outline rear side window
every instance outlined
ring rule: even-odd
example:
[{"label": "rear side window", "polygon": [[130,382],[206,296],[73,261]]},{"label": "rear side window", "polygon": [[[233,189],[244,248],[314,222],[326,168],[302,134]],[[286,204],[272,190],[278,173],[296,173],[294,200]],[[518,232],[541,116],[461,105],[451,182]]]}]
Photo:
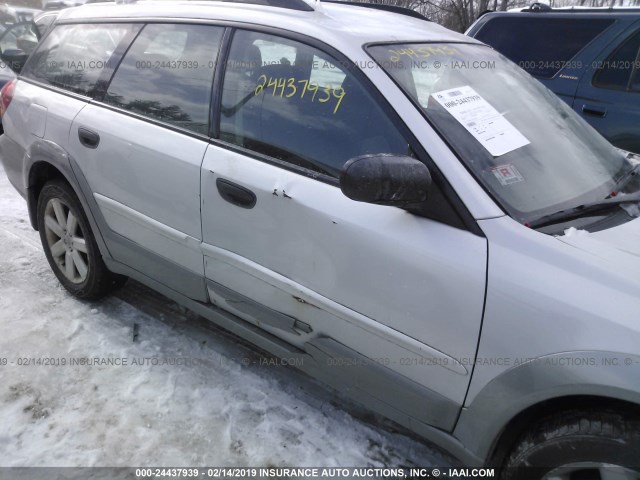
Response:
[{"label": "rear side window", "polygon": [[331,176],[338,176],[343,164],[351,158],[366,154],[387,153],[405,155],[409,153],[408,142],[365,88],[346,67],[325,53],[315,48],[289,39],[256,32],[238,31],[234,35],[225,71],[220,118],[220,139],[293,165]]},{"label": "rear side window", "polygon": [[104,98],[104,102],[148,117],[202,134],[207,134],[209,125],[209,108],[215,63],[218,55],[223,31],[223,27],[181,24],[151,24],[146,26],[134,42],[118,68]]},{"label": "rear side window", "polygon": [[23,74],[27,77],[49,85],[61,88],[77,94],[91,96],[104,70],[111,67],[111,57],[118,46],[128,32],[136,30],[139,26],[128,24],[85,24],[83,25],[60,25],[54,28],[34,54],[28,63]]},{"label": "rear side window", "polygon": [[594,78],[593,84],[598,87],[610,89],[625,90],[632,89],[637,91],[640,86],[640,75],[637,74],[640,69],[640,30],[628,40],[603,62]]},{"label": "rear side window", "polygon": [[497,17],[489,20],[474,37],[491,46],[532,75],[544,78],[551,78],[563,68],[584,47],[607,28],[614,23],[614,19],[570,18],[552,18],[540,13],[541,18],[523,17]]}]

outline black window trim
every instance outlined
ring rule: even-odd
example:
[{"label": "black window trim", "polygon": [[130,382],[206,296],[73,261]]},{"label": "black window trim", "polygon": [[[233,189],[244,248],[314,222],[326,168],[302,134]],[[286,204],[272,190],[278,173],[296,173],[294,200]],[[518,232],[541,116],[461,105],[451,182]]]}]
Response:
[{"label": "black window trim", "polygon": [[[290,30],[248,22],[191,18],[134,17],[113,18],[75,19],[61,20],[48,30],[38,46],[39,49],[54,29],[62,25],[77,24],[140,24],[143,28],[138,29],[138,36],[146,25],[162,23],[208,25],[225,27],[216,64],[212,85],[212,96],[210,104],[210,117],[213,121],[208,136],[138,114],[107,104],[93,96],[85,96],[31,79],[22,76],[18,78],[43,88],[104,108],[207,142],[211,145],[226,149],[333,186],[339,188],[339,179],[317,172],[219,140],[220,109],[222,94],[221,83],[224,79],[224,69],[220,65],[226,65],[234,30],[246,30],[271,34],[299,42],[315,48],[339,61],[341,66],[354,75],[382,110],[397,127],[418,159],[427,165],[431,173],[433,182],[441,191],[443,196],[451,208],[453,216],[449,221],[435,220],[456,228],[460,228],[480,237],[485,236],[478,223],[445,177],[398,113],[380,91],[358,66],[335,48],[315,38]],[[117,60],[117,64],[106,87],[110,84],[122,60],[137,37],[129,42],[123,55]],[[391,41],[366,44],[362,46],[364,50],[370,45],[394,44],[399,43]],[[415,40],[421,43],[439,43],[420,40]],[[476,44],[474,42],[449,42],[454,43]]]},{"label": "black window trim", "polygon": [[[40,39],[36,48],[32,53],[23,67],[18,79],[38,86],[44,88],[82,100],[91,102],[100,91],[95,89],[86,95],[81,94],[67,90],[63,88],[52,85],[24,75],[29,72],[29,68],[38,51],[45,43],[49,35],[61,25],[82,25],[90,22],[66,22],[64,23],[57,23],[47,30],[44,36]],[[96,87],[100,85],[107,72],[111,71],[111,77],[109,83],[121,61],[135,39],[145,25],[139,22],[118,21],[95,22],[97,23],[109,25],[128,24],[139,25],[137,32],[129,32],[123,37],[106,64],[116,63],[116,66],[103,70],[96,83]]]},{"label": "black window trim", "polygon": [[115,66],[104,69],[98,80],[96,89],[92,93],[92,100],[102,101],[115,74],[129,50],[144,29],[146,25],[141,23],[136,31],[129,32],[117,47],[112,56],[114,60]]},{"label": "black window trim", "polygon": [[[203,139],[208,139],[211,133],[212,120],[211,115],[211,105],[215,97],[215,81],[218,74],[218,67],[221,53],[223,49],[225,39],[228,34],[229,28],[225,25],[220,25],[212,23],[192,20],[187,22],[176,22],[169,19],[164,20],[156,19],[157,21],[140,23],[141,27],[133,37],[122,54],[117,60],[117,64],[111,72],[110,77],[104,85],[103,91],[95,92],[101,95],[94,95],[91,103],[110,108],[112,110],[130,114],[131,117],[148,120],[155,125],[166,127],[174,131],[188,134],[193,137]],[[209,135],[202,134],[186,128],[127,110],[123,108],[112,105],[105,102],[104,98],[122,62],[137,39],[144,31],[147,26],[152,24],[189,25],[219,27],[223,29],[217,55],[214,65],[214,70],[211,80],[211,89],[209,101],[209,111],[207,116],[208,122],[207,130]]]},{"label": "black window trim", "polygon": [[[433,179],[437,178],[434,172],[441,177],[441,183],[440,187],[443,191],[444,196],[448,199],[452,206],[467,226],[471,225],[475,225],[474,229],[468,228],[471,232],[484,237],[484,235],[477,223],[454,189],[442,174],[435,164],[431,165],[433,162],[425,150],[425,154],[429,158],[429,162],[424,162],[429,168]],[[438,126],[433,123],[427,116],[420,105],[417,100],[413,99],[397,81],[383,69],[388,77],[414,106],[432,129],[447,146],[461,164],[477,182],[476,176],[462,159],[455,146],[447,138]],[[449,44],[472,45],[490,49],[496,51],[491,47],[477,41],[447,41],[404,40],[400,41],[369,42],[363,45],[362,47],[366,54],[381,68],[382,68],[377,61],[368,50],[370,47],[400,45],[415,43],[424,44]],[[484,190],[499,208],[506,213],[501,205],[493,195],[483,186]],[[418,141],[414,137],[416,144],[420,145]]]},{"label": "black window trim", "polygon": [[[337,49],[319,40],[300,33],[275,27],[235,22],[230,27],[234,30],[226,39],[229,45],[223,45],[221,50],[225,54],[219,58],[218,66],[223,65],[219,70],[225,70],[232,40],[236,30],[244,30],[269,34],[302,43],[330,56],[339,62],[340,66],[355,77],[360,84],[397,128],[419,160],[427,165],[431,173],[434,183],[441,191],[452,211],[458,218],[443,223],[456,228],[461,228],[479,236],[484,237],[482,230],[467,208],[423,147],[398,113],[380,91],[358,66]],[[214,130],[218,135],[209,141],[215,145],[288,170],[334,186],[339,188],[339,182],[337,178],[308,169],[220,140],[219,136],[220,128],[220,109],[222,97],[222,84],[220,83],[216,93],[217,99],[211,103],[216,109],[214,113],[216,120]],[[221,72],[218,79],[221,83],[224,78],[224,71]],[[474,42],[451,42],[455,43],[476,43]],[[392,44],[398,42],[386,42]]]}]

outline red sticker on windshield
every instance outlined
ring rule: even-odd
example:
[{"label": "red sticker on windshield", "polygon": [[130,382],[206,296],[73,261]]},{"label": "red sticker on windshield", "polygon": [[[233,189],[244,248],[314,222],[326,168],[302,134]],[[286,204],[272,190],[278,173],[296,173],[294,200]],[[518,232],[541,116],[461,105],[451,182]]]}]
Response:
[{"label": "red sticker on windshield", "polygon": [[500,184],[504,186],[519,182],[524,181],[524,178],[516,168],[516,167],[511,164],[506,164],[504,165],[498,166],[491,168],[491,171],[498,180]]}]

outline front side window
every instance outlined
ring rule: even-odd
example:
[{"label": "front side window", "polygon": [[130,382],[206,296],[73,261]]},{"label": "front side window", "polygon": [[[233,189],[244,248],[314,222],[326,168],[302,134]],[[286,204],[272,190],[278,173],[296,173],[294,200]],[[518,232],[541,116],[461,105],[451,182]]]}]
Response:
[{"label": "front side window", "polygon": [[38,48],[29,61],[23,73],[26,77],[79,94],[88,96],[92,95],[104,70],[110,66],[112,55],[127,33],[136,30],[139,26],[131,24],[75,24],[57,26]]},{"label": "front side window", "polygon": [[426,117],[463,161],[467,167],[510,215],[524,224],[548,214],[592,202],[601,201],[616,189],[617,182],[631,167],[630,163],[600,135],[553,93],[532,77],[492,49],[481,44],[420,44],[382,45],[369,47],[369,52],[375,59],[415,102]]},{"label": "front side window", "polygon": [[640,32],[638,32],[627,41],[602,63],[594,78],[593,84],[598,87],[610,89],[625,90],[636,89],[640,80],[637,73],[640,68]]},{"label": "front side window", "polygon": [[206,135],[209,127],[209,109],[214,69],[224,28],[214,26],[181,24],[150,24],[145,27],[128,51],[115,74],[107,90],[104,102],[150,118]]},{"label": "front side window", "polygon": [[547,15],[536,15],[542,18],[507,16],[493,18],[488,21],[474,37],[479,40],[490,45],[531,74],[544,78],[551,78],[569,62],[581,50],[598,35],[615,22],[611,19],[571,18],[551,18]]},{"label": "front side window", "polygon": [[363,86],[346,67],[322,51],[296,41],[257,32],[237,31],[234,36],[226,67],[220,116],[220,136],[222,140],[297,166],[335,177],[348,159],[365,154],[389,153],[403,155],[408,155],[408,143]]}]

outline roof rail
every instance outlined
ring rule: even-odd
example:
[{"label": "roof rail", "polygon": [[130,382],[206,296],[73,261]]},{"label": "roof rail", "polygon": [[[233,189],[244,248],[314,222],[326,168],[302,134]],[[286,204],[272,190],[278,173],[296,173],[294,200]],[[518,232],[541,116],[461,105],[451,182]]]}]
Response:
[{"label": "roof rail", "polygon": [[219,2],[243,4],[258,5],[282,8],[301,11],[314,11],[314,8],[308,3],[303,0],[214,0]]},{"label": "roof rail", "polygon": [[536,2],[527,7],[518,11],[523,12],[546,13],[640,13],[640,7],[583,7],[577,6],[553,8],[546,4]]},{"label": "roof rail", "polygon": [[390,5],[373,3],[367,3],[356,1],[332,0],[322,0],[322,3],[330,3],[369,8],[405,15],[427,21],[430,21],[429,18],[411,9],[394,5]]}]

